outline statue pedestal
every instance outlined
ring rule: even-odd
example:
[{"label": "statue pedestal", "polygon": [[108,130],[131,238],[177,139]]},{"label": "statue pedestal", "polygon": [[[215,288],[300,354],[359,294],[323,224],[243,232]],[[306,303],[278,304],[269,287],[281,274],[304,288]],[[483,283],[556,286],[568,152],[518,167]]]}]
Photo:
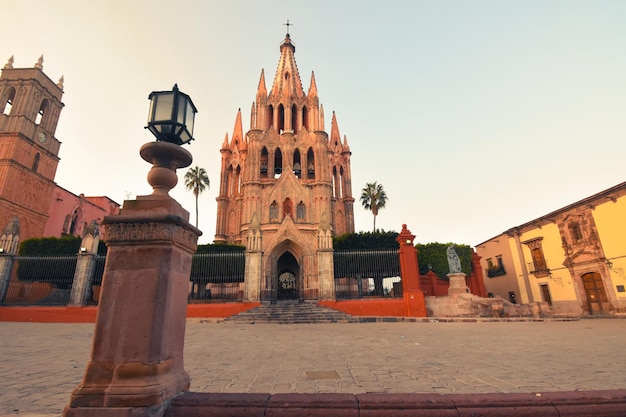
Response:
[{"label": "statue pedestal", "polygon": [[94,332],[92,351],[83,380],[71,395],[70,403],[64,410],[64,417],[131,416],[136,417],[162,415],[170,399],[188,389],[189,377],[184,369],[183,356],[188,291],[192,256],[195,251],[200,231],[188,223],[189,213],[170,197],[152,195],[125,202],[120,215],[105,217],[103,224],[108,247],[98,314]]},{"label": "statue pedestal", "polygon": [[448,291],[448,296],[455,296],[467,294],[470,294],[470,291],[466,284],[465,277],[467,276],[463,273],[451,273],[446,275],[449,279],[450,285]]}]

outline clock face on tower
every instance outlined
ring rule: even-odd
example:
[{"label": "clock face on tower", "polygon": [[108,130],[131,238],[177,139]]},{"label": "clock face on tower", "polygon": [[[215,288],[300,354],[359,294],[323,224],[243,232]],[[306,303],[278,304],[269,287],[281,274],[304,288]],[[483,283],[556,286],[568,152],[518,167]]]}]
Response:
[{"label": "clock face on tower", "polygon": [[47,142],[47,138],[45,134],[46,133],[40,132],[38,136],[39,141],[43,144],[45,144]]}]

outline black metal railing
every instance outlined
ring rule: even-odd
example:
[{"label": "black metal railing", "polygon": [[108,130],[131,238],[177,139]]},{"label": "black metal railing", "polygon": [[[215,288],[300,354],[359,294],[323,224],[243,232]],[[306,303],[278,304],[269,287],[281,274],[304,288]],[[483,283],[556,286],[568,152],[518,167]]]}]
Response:
[{"label": "black metal railing", "polygon": [[191,280],[191,289],[189,297],[190,302],[238,302],[243,301],[244,291],[245,252],[232,252],[228,253],[219,253],[195,254],[192,259]]},{"label": "black metal railing", "polygon": [[339,299],[345,299],[371,297],[402,297],[402,287],[399,262],[399,255],[397,250],[339,250],[334,252],[335,296]]},{"label": "black metal railing", "polygon": [[63,255],[59,256],[16,256],[14,266],[4,301],[4,305],[67,305],[69,300],[77,262],[78,255]]}]

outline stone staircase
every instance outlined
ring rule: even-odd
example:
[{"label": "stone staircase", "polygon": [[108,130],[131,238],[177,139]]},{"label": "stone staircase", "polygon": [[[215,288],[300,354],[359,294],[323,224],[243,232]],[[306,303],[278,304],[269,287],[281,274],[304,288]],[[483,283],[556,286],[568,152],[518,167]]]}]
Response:
[{"label": "stone staircase", "polygon": [[237,323],[241,324],[268,323],[289,324],[312,323],[352,323],[359,322],[358,318],[346,314],[311,302],[284,301],[280,301],[273,304],[265,304],[225,319],[223,323]]}]

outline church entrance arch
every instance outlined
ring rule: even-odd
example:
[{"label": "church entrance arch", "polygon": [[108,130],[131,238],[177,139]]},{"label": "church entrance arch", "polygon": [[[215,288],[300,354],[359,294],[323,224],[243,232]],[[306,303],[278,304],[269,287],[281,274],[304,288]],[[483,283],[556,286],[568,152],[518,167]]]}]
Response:
[{"label": "church entrance arch", "polygon": [[286,252],[278,258],[276,272],[277,270],[277,278],[276,276],[277,284],[276,286],[277,290],[277,300],[287,300],[298,299],[299,278],[299,265],[295,257],[290,252]]}]

